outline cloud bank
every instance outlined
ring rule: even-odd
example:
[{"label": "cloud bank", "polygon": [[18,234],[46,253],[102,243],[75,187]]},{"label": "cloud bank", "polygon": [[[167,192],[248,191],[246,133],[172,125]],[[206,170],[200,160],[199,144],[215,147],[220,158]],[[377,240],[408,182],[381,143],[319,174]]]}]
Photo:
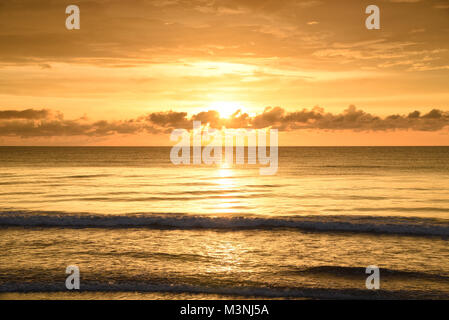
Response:
[{"label": "cloud bank", "polygon": [[17,119],[30,119],[28,120],[37,119],[44,119],[49,117],[51,113],[50,111],[45,109],[39,110],[30,109],[26,109],[21,111],[13,110],[0,111],[0,120]]},{"label": "cloud bank", "polygon": [[219,112],[215,110],[203,111],[190,116],[185,112],[168,111],[150,113],[133,119],[121,120],[103,120],[91,121],[86,117],[68,120],[64,119],[63,114],[46,109],[38,110],[33,109],[0,111],[0,137],[13,136],[25,138],[40,137],[75,136],[101,137],[117,134],[136,134],[140,133],[159,134],[168,134],[174,129],[191,129],[194,121],[200,121],[204,124],[208,123],[211,128],[251,128],[255,129],[272,128],[281,131],[291,131],[309,129],[335,131],[348,130],[357,132],[405,130],[420,131],[438,131],[449,126],[449,112],[435,109],[427,113],[415,111],[405,114],[394,114],[382,117],[366,112],[352,105],[340,113],[327,112],[322,108],[318,107],[289,112],[280,107],[268,107],[262,112],[253,116],[239,110],[228,118],[221,118]]}]

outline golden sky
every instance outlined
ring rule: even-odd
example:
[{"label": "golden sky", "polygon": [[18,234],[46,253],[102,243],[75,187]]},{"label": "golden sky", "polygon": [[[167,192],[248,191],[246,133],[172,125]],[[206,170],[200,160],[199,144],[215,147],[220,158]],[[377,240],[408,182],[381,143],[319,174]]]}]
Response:
[{"label": "golden sky", "polygon": [[[59,0],[0,1],[0,145],[170,145],[169,134],[173,128],[191,128],[193,119],[234,127],[279,128],[281,145],[449,145],[449,2],[445,0],[302,0],[228,0],[224,1],[198,0],[123,0],[66,1]],[[65,7],[71,4],[79,5],[81,15],[81,29],[68,31],[65,26]],[[380,6],[381,30],[367,30],[365,8],[371,4]]]}]

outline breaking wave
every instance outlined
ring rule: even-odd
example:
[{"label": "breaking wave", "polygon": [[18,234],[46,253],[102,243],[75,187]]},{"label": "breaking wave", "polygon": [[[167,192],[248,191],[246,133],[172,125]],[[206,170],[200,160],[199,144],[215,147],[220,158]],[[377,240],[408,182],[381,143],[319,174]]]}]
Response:
[{"label": "breaking wave", "polygon": [[219,216],[198,216],[183,214],[133,214],[111,215],[83,213],[79,214],[60,212],[37,212],[15,211],[2,211],[0,215],[0,227],[50,227],[73,228],[140,228],[163,229],[219,229],[228,231],[251,229],[290,229],[317,232],[344,232],[404,235],[449,237],[449,220],[427,218],[354,216],[312,216],[278,217],[231,216],[227,217]]}]

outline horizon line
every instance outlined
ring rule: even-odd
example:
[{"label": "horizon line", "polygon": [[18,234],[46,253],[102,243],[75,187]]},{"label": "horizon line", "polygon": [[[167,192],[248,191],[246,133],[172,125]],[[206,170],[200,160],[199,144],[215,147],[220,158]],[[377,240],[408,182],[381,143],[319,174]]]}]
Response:
[{"label": "horizon line", "polygon": [[[134,145],[0,145],[0,148],[17,147],[52,147],[56,148],[71,147],[81,148],[86,147],[86,148],[105,147],[117,148],[121,147],[126,148],[156,148],[165,147],[170,148],[175,145],[156,145],[152,146],[138,145],[132,146]],[[448,145],[309,145],[291,145],[277,146],[283,148],[294,147],[292,148],[301,147],[449,147],[449,143]],[[212,147],[219,147],[217,146],[212,146],[206,145]],[[194,146],[189,146],[190,149]],[[225,146],[221,146],[222,148],[227,147]],[[268,144],[266,147],[270,147]],[[206,147],[205,145],[201,147]],[[237,147],[236,145],[232,147]],[[243,146],[246,148],[247,146]]]}]

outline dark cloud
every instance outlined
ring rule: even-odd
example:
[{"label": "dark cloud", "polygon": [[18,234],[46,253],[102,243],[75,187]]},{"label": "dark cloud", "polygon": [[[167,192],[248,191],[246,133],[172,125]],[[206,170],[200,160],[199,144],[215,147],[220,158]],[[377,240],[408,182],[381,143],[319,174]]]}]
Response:
[{"label": "dark cloud", "polygon": [[26,110],[19,111],[15,110],[10,110],[0,111],[0,119],[44,119],[49,117],[51,113],[50,111],[45,109],[39,110],[30,109],[26,109]]},{"label": "dark cloud", "polygon": [[146,117],[146,120],[150,121],[160,126],[165,127],[171,127],[182,128],[187,126],[190,124],[187,118],[187,112],[179,112],[169,111],[167,112],[162,112],[152,113]]},{"label": "dark cloud", "polygon": [[341,113],[335,113],[325,112],[323,108],[316,107],[310,110],[304,108],[300,111],[288,112],[280,107],[268,107],[261,113],[251,117],[246,113],[236,112],[229,118],[220,118],[218,111],[212,110],[204,111],[193,115],[189,118],[186,112],[176,112],[172,111],[151,113],[134,119],[110,121],[104,120],[90,121],[85,117],[74,120],[64,120],[61,113],[56,113],[59,117],[54,117],[54,113],[48,110],[36,110],[32,109],[0,111],[0,136],[40,137],[63,136],[106,136],[116,134],[135,134],[139,133],[166,134],[177,128],[189,129],[193,128],[193,121],[200,121],[204,124],[208,123],[212,128],[273,128],[283,131],[289,131],[305,129],[328,130],[377,131],[400,130],[429,131],[437,131],[449,126],[449,112],[435,109],[423,114],[417,110],[406,115],[395,114],[383,117],[370,114],[351,105]]},{"label": "dark cloud", "polygon": [[219,113],[214,110],[210,110],[205,112],[200,112],[197,114],[192,116],[192,120],[196,121],[200,121],[203,123],[209,123],[211,127],[213,127],[218,128],[222,126],[223,122],[220,118]]},{"label": "dark cloud", "polygon": [[151,113],[143,118],[153,124],[153,125],[169,129],[182,128],[188,128],[192,127],[192,121],[200,121],[203,123],[207,123],[214,128],[220,128],[224,127],[229,128],[246,128],[251,126],[252,120],[250,116],[246,113],[242,113],[240,109],[230,116],[230,118],[220,118],[220,114],[215,110],[210,110],[197,113],[188,118],[186,112],[176,112],[172,111]]},{"label": "dark cloud", "polygon": [[172,129],[179,128],[190,129],[193,121],[200,121],[204,124],[208,123],[211,127],[216,128],[273,128],[283,131],[306,129],[335,130],[372,131],[401,130],[432,131],[437,131],[449,125],[449,112],[434,109],[423,115],[417,110],[406,115],[395,114],[383,117],[370,114],[351,105],[341,113],[330,113],[319,107],[309,110],[304,108],[300,111],[288,112],[280,107],[268,107],[261,113],[251,117],[246,113],[242,113],[239,109],[229,118],[220,118],[220,114],[215,110],[202,111],[188,118],[186,112],[173,112],[175,111],[152,113],[146,116],[145,120],[151,123],[156,128]]},{"label": "dark cloud", "polygon": [[235,112],[235,113],[231,115],[230,119],[226,119],[225,122],[224,126],[227,128],[237,129],[240,128],[246,128],[250,126],[252,122],[252,118],[246,113],[242,113],[241,110],[239,110]]},{"label": "dark cloud", "polygon": [[449,125],[449,112],[444,112],[440,110],[434,109],[428,113],[421,116],[420,111],[415,111],[407,115],[402,115],[396,114],[383,117],[376,116],[359,109],[352,105],[339,114],[326,113],[321,109],[317,109],[310,111],[304,110],[300,113],[290,113],[283,118],[283,123],[287,130],[291,130],[305,128],[331,130],[375,131],[398,130],[433,131],[438,131]]},{"label": "dark cloud", "polygon": [[[53,117],[53,114],[47,110],[37,110],[30,109],[21,111],[1,111],[12,116],[6,117],[0,117],[0,136],[19,136],[23,138],[38,137],[71,136],[106,136],[114,134],[133,134],[141,132],[155,133],[153,134],[161,133],[161,130],[154,127],[147,121],[145,121],[141,118],[137,119],[114,121],[110,121],[102,120],[93,122],[89,122],[86,117],[74,120],[64,120],[61,113],[57,113],[58,117]],[[28,114],[28,117],[23,116]]]},{"label": "dark cloud", "polygon": [[279,107],[272,108],[267,106],[262,114],[255,116],[252,122],[253,126],[256,128],[262,128],[271,127],[269,126],[276,128],[282,127],[283,121],[285,117],[284,116],[285,110]]}]

